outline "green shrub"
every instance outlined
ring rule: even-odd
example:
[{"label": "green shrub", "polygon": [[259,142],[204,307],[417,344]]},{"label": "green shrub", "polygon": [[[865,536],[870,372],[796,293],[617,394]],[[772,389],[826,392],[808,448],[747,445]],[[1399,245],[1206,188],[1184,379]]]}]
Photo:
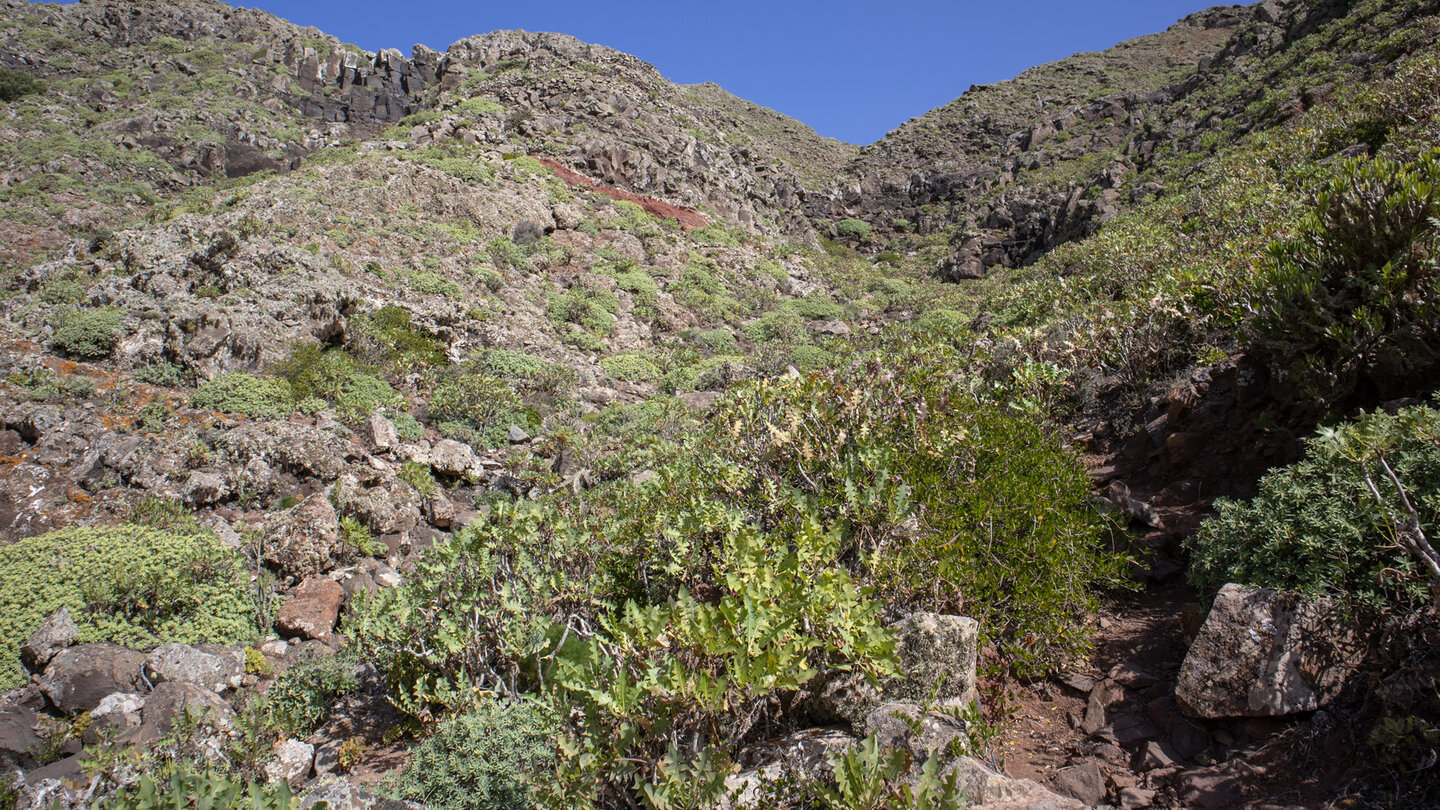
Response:
[{"label": "green shrub", "polygon": [[472,97],[461,102],[455,107],[456,111],[474,120],[502,111],[504,106],[493,100],[481,97]]},{"label": "green shrub", "polygon": [[388,413],[389,420],[395,425],[399,438],[409,441],[416,441],[424,438],[425,434],[423,427],[415,417],[406,412]]},{"label": "green shrub", "polygon": [[810,371],[828,367],[834,360],[834,355],[830,352],[815,346],[798,346],[791,351],[788,358],[789,362],[801,371]]},{"label": "green shrub", "polygon": [[330,717],[336,704],[343,698],[357,689],[358,683],[354,673],[355,661],[347,656],[323,654],[316,658],[289,666],[279,675],[264,696],[264,708],[271,721],[290,735],[301,737],[309,735]]},{"label": "green shrub", "polygon": [[[1377,505],[1365,481],[1365,467],[1353,458],[1334,451],[1334,444],[1384,437],[1387,460],[1421,511],[1422,529],[1433,538],[1440,509],[1440,411],[1417,407],[1397,414],[1374,414],[1342,425],[1328,438],[1312,438],[1303,461],[1269,472],[1260,482],[1259,493],[1253,501],[1216,500],[1215,512],[1186,543],[1191,554],[1190,579],[1201,588],[1215,589],[1229,582],[1342,597],[1367,608],[1398,607],[1411,611],[1429,603],[1426,574],[1395,540],[1395,529],[1386,512],[1397,504]],[[1393,500],[1398,496],[1392,485],[1373,474],[1382,494]]]},{"label": "green shrub", "polygon": [[689,232],[689,238],[695,243],[704,245],[726,247],[739,247],[742,243],[743,232],[733,232],[719,224],[713,224],[708,226],[694,229]]},{"label": "green shrub", "polygon": [[793,343],[802,342],[808,338],[808,330],[803,319],[792,309],[787,308],[766,313],[756,320],[744,325],[743,330],[747,338],[756,343],[768,343],[774,341]]},{"label": "green shrub", "polygon": [[411,275],[408,282],[411,289],[418,293],[440,295],[453,299],[459,299],[463,297],[463,289],[455,282],[430,272],[420,272]]},{"label": "green shrub", "polygon": [[600,288],[576,285],[562,294],[552,294],[548,297],[547,312],[551,321],[558,327],[566,323],[578,325],[589,331],[602,335],[609,335],[616,321],[615,313],[619,310],[618,299],[614,293]]},{"label": "green shrub", "polygon": [[506,267],[523,271],[528,269],[529,252],[523,247],[517,245],[507,237],[498,237],[487,244],[487,252],[497,267]]},{"label": "green shrub", "polygon": [[1382,391],[1394,390],[1397,382],[1426,378],[1434,371],[1440,342],[1440,155],[1436,150],[1411,165],[1382,158],[1345,160],[1319,189],[1296,234],[1271,246],[1254,294],[1254,341],[1301,385],[1332,401],[1346,397],[1364,380]]},{"label": "green shrub", "polygon": [[733,352],[737,342],[734,335],[729,329],[714,329],[697,332],[693,338],[707,350],[712,353],[720,354]]},{"label": "green shrub", "polygon": [[614,379],[636,382],[653,382],[660,379],[661,372],[658,366],[645,355],[637,353],[624,353],[601,358],[599,362],[604,371]]},{"label": "green shrub", "polygon": [[41,93],[44,89],[44,84],[39,80],[22,71],[6,68],[0,68],[0,101],[7,103],[12,102],[26,95]]},{"label": "green shrub", "polygon": [[556,394],[562,392],[572,384],[576,373],[568,367],[547,362],[540,358],[522,351],[499,349],[489,349],[480,353],[475,364],[479,371],[509,382],[519,390],[526,392]]},{"label": "green shrub", "polygon": [[390,305],[351,320],[356,332],[348,348],[361,362],[380,367],[393,374],[408,373],[430,367],[441,367],[447,364],[445,348],[439,340],[413,326],[411,314],[401,307]]},{"label": "green shrub", "polygon": [[532,704],[484,697],[460,715],[440,723],[433,734],[413,750],[403,772],[387,786],[394,797],[418,802],[436,810],[522,810],[531,807],[530,775],[540,775],[553,766],[556,725]]},{"label": "green shrub", "polygon": [[870,224],[862,220],[850,218],[837,221],[833,227],[835,235],[841,239],[853,239],[863,241],[868,240],[872,234],[873,229]]},{"label": "green shrub", "polygon": [[811,320],[840,318],[843,313],[843,308],[833,301],[823,298],[806,297],[792,300],[786,303],[786,307],[802,317]]},{"label": "green shrub", "polygon": [[448,372],[434,387],[429,398],[429,418],[432,423],[458,422],[471,426],[482,446],[499,447],[508,443],[507,434],[509,426],[513,424],[528,428],[532,424],[520,397],[507,382],[492,375],[470,371],[461,367]]},{"label": "green shrub", "polygon": [[80,642],[109,641],[141,649],[167,641],[233,643],[255,636],[255,609],[243,560],[210,534],[187,534],[131,525],[106,528],[67,528],[0,547],[0,685],[0,689],[12,688],[24,680],[17,649],[47,615],[65,605],[78,625]]},{"label": "green shrub", "polygon": [[313,398],[332,404],[341,415],[350,418],[362,417],[381,407],[400,409],[407,404],[398,392],[342,350],[317,344],[300,344],[293,347],[289,356],[272,367],[274,373],[289,384],[291,400],[298,402]]},{"label": "green shrub", "polygon": [[708,442],[755,477],[745,489],[744,503],[779,522],[803,519],[789,504],[802,503],[827,524],[846,527],[846,557],[856,561],[855,575],[895,609],[914,608],[975,616],[988,640],[997,644],[1017,671],[1045,671],[1085,647],[1088,631],[1077,619],[1095,607],[1095,589],[1121,582],[1124,558],[1106,551],[1103,523],[1089,506],[1090,479],[1072,451],[1063,450],[1041,419],[1011,414],[977,402],[953,376],[951,359],[938,347],[923,344],[868,356],[851,365],[798,379],[748,382],[731,391]]},{"label": "green shrub", "polygon": [[118,331],[125,314],[123,310],[108,307],[96,310],[66,310],[56,315],[56,327],[51,343],[54,348],[70,356],[85,359],[96,359],[108,357],[119,338]]},{"label": "green shrub", "polygon": [[191,399],[192,407],[242,415],[254,418],[278,419],[285,418],[293,410],[293,397],[290,387],[285,381],[267,377],[256,377],[244,371],[232,371],[201,384]]},{"label": "green shrub", "polygon": [[728,293],[724,285],[717,276],[720,272],[719,266],[711,259],[695,257],[687,265],[680,280],[669,285],[668,290],[677,302],[690,309],[704,321],[727,321],[739,316],[740,303]]},{"label": "green shrub", "polygon": [[428,497],[438,492],[438,485],[428,465],[414,461],[404,461],[397,473],[397,477],[409,484],[423,497]]}]

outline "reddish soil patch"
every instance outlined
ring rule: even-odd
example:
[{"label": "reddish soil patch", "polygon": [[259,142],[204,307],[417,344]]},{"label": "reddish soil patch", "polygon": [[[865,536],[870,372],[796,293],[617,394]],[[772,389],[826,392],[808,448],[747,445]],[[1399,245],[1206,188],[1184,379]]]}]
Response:
[{"label": "reddish soil patch", "polygon": [[640,205],[646,212],[662,219],[672,218],[677,220],[685,231],[708,226],[710,222],[708,218],[696,211],[652,198],[627,192],[583,176],[569,168],[550,158],[538,158],[539,162],[553,170],[559,178],[568,185],[581,187],[598,192],[617,200],[627,201]]}]

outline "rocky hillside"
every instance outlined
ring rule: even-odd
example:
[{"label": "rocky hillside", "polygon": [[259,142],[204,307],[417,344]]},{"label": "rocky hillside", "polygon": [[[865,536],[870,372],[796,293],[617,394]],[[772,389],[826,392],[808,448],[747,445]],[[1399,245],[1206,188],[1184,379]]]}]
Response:
[{"label": "rocky hillside", "polygon": [[882,231],[945,235],[951,248],[937,268],[947,279],[977,279],[993,266],[1015,267],[1031,263],[1058,245],[1089,236],[1106,222],[1164,194],[1222,145],[1248,133],[1283,126],[1342,87],[1362,85],[1388,73],[1394,61],[1435,36],[1433,3],[1317,3],[1273,1],[1248,7],[1224,6],[1191,15],[1160,34],[1137,38],[1100,53],[1087,53],[1035,68],[1009,81],[974,87],[953,102],[910,121],[862,151],[843,171],[832,199],[813,211],[819,218],[861,217]]},{"label": "rocky hillside", "polygon": [[1424,404],[1440,371],[1440,60],[1438,0],[1280,0],[1208,10],[1159,33],[972,90],[864,148],[840,143],[712,85],[675,86],[638,58],[560,34],[492,31],[434,50],[368,52],[269,15],[205,0],[89,0],[65,6],[0,1],[0,718],[0,803],[21,807],[145,807],[189,795],[342,806],[521,807],[1135,808],[1424,805],[1440,793],[1434,641],[1440,415]]}]

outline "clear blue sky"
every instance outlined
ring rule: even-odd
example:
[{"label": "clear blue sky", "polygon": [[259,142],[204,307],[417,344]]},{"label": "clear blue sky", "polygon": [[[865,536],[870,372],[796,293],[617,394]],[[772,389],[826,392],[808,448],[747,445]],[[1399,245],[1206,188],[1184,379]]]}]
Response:
[{"label": "clear blue sky", "polygon": [[1162,30],[1185,15],[1216,4],[1202,0],[930,0],[919,2],[871,0],[730,0],[726,2],[655,2],[651,0],[511,0],[507,2],[466,2],[462,0],[240,0],[370,49],[396,47],[407,53],[416,42],[441,50],[460,38],[501,28],[561,32],[637,55],[677,83],[716,82],[734,94],[797,118],[824,135],[859,144],[871,143],[906,120],[954,99],[971,85],[1010,78],[1025,69],[1081,51],[1102,50],[1122,40]]}]

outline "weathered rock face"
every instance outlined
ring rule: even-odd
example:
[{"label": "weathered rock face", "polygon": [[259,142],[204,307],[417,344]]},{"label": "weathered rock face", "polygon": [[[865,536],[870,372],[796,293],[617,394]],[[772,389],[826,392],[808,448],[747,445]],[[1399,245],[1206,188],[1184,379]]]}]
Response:
[{"label": "weathered rock face", "polygon": [[219,693],[239,688],[245,669],[244,655],[240,650],[220,647],[199,648],[173,643],[159,645],[145,660],[144,669],[146,677],[155,684],[173,681],[188,683]]},{"label": "weathered rock face", "polygon": [[882,702],[920,702],[932,698],[946,705],[961,706],[975,701],[975,676],[978,653],[978,623],[972,618],[929,613],[916,613],[894,624],[901,674],[876,687],[868,683],[863,676],[845,673],[819,686],[809,702],[810,711],[822,722],[844,722],[859,730],[869,716]]},{"label": "weathered rock face", "polygon": [[66,714],[75,714],[96,708],[103,698],[113,693],[143,691],[144,687],[142,668],[145,657],[139,653],[111,643],[95,643],[71,647],[56,654],[47,667],[40,681],[41,690],[56,708]]},{"label": "weathered rock face", "polygon": [[1320,709],[1338,696],[1363,658],[1364,646],[1352,623],[1341,616],[1335,604],[1270,590],[1231,584],[1222,587],[1182,666],[1176,689],[1176,704],[1188,716],[1199,719],[1288,715]]}]

